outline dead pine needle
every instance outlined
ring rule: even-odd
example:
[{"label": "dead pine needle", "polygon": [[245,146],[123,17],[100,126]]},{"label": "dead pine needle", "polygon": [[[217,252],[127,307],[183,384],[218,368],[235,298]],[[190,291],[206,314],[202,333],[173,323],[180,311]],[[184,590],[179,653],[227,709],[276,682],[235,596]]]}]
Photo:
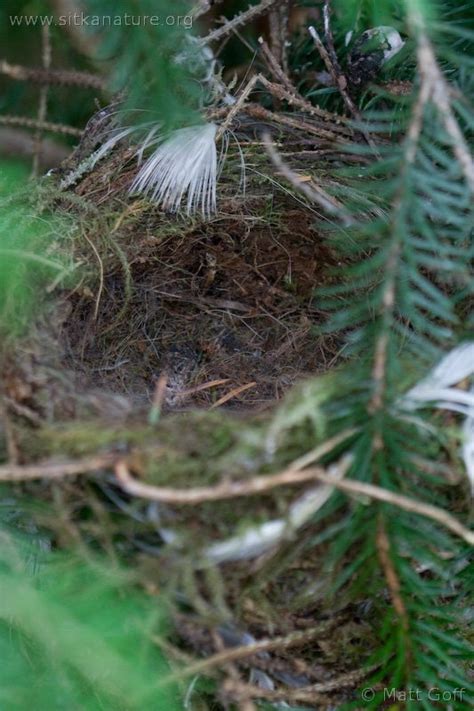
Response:
[{"label": "dead pine needle", "polygon": [[258,384],[254,381],[249,383],[239,386],[235,388],[225,395],[220,398],[214,403],[211,405],[210,409],[214,409],[221,406],[242,393],[256,386]]}]

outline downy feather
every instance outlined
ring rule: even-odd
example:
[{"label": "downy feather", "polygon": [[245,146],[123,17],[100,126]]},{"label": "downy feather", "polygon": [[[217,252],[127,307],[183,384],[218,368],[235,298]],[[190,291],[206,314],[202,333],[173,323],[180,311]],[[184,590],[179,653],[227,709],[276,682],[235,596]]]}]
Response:
[{"label": "downy feather", "polygon": [[225,145],[219,161],[217,156],[216,141],[217,126],[212,123],[179,129],[164,139],[156,127],[151,130],[137,153],[140,163],[146,148],[157,145],[157,147],[141,166],[130,188],[130,192],[135,194],[140,193],[146,195],[162,209],[173,212],[178,211],[185,200],[185,210],[188,215],[200,211],[204,217],[209,217],[216,209],[216,188],[219,166],[225,151]]}]

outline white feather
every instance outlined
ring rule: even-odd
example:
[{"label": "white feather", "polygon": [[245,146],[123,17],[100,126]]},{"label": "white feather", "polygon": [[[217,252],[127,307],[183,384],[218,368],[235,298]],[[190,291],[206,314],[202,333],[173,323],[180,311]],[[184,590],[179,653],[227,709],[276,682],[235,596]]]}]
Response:
[{"label": "white feather", "polygon": [[474,342],[467,342],[456,348],[444,357],[428,376],[421,381],[401,399],[400,404],[405,410],[412,410],[430,403],[440,408],[460,413],[466,417],[463,429],[463,443],[461,453],[465,464],[467,475],[474,493],[474,389],[467,391],[453,386],[474,375]]},{"label": "white feather", "polygon": [[209,217],[216,209],[216,187],[218,172],[218,162],[216,144],[217,126],[212,123],[175,130],[168,138],[164,139],[156,128],[152,129],[137,153],[140,161],[147,146],[158,146],[141,167],[130,188],[130,193],[139,193],[149,196],[152,201],[165,210],[177,212],[185,200],[185,210],[188,215],[200,211],[204,217]]},{"label": "white feather", "polygon": [[453,386],[474,374],[474,342],[468,342],[456,348],[445,356],[426,378],[421,381],[404,396],[403,403],[407,409],[413,409],[429,402],[442,403],[444,408],[463,412],[467,414],[468,410],[474,406],[474,393],[461,390]]},{"label": "white feather", "polygon": [[[326,502],[333,493],[334,488],[327,484],[321,484],[302,495],[289,507],[287,517],[273,520],[251,527],[239,535],[211,545],[203,552],[206,560],[216,564],[232,561],[250,559],[254,558],[266,552],[307,523],[311,518]],[[352,462],[352,454],[343,456],[339,462],[328,467],[328,473],[337,481],[342,479]]]}]

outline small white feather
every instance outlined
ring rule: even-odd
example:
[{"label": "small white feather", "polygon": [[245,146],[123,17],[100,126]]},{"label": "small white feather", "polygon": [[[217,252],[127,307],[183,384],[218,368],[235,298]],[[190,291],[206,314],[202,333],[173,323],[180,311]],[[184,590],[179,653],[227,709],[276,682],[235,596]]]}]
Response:
[{"label": "small white feather", "polygon": [[[236,536],[209,546],[203,553],[206,560],[216,564],[232,561],[252,559],[266,552],[307,523],[316,512],[323,506],[333,493],[334,488],[327,484],[321,484],[301,495],[288,509],[287,517],[273,520],[251,527],[242,533]],[[328,474],[334,477],[335,482],[341,480],[345,475],[353,459],[352,454],[343,456],[338,462],[328,467]]]},{"label": "small white feather", "polygon": [[462,390],[453,386],[474,374],[474,342],[468,342],[456,348],[445,356],[426,378],[421,381],[404,396],[402,402],[406,409],[413,409],[429,402],[434,402],[446,409],[451,409],[467,414],[470,408],[474,408],[474,393]]},{"label": "small white feather", "polygon": [[471,484],[471,494],[474,495],[474,407],[473,407],[465,421],[463,429],[463,435],[462,454],[467,474]]},{"label": "small white feather", "polygon": [[463,443],[461,453],[465,464],[467,475],[474,493],[474,390],[466,391],[453,386],[474,375],[474,342],[467,342],[454,349],[443,358],[430,374],[409,391],[400,401],[401,406],[406,410],[413,410],[431,403],[440,408],[460,413],[466,417],[463,429]]},{"label": "small white feather", "polygon": [[177,212],[185,202],[185,210],[188,215],[200,211],[204,217],[208,217],[216,211],[216,188],[218,172],[218,162],[216,144],[217,126],[211,122],[203,125],[179,129],[174,132],[165,140],[156,128],[152,129],[137,153],[140,161],[147,146],[158,146],[141,167],[130,188],[131,193],[139,193],[149,196],[152,201],[166,211]]}]

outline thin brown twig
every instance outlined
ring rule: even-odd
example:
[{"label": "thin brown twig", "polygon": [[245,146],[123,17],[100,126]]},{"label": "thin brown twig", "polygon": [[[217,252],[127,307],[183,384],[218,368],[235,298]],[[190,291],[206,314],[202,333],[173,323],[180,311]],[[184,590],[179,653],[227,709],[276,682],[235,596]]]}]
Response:
[{"label": "thin brown twig", "polygon": [[223,378],[219,379],[216,379],[202,383],[187,389],[180,391],[179,394],[180,399],[193,395],[200,392],[227,384],[231,379],[229,378]]},{"label": "thin brown twig", "polygon": [[393,564],[390,554],[390,543],[382,517],[380,515],[377,527],[376,544],[379,558],[391,596],[394,609],[398,615],[404,630],[407,631],[409,626],[408,617],[405,605],[401,595],[401,588],[400,581]]},{"label": "thin brown twig", "polygon": [[35,130],[39,129],[44,131],[77,137],[81,137],[84,132],[80,129],[63,124],[59,124],[47,121],[40,121],[31,118],[7,115],[0,115],[0,125],[13,126],[18,126]]},{"label": "thin brown twig", "polygon": [[298,176],[283,160],[274,147],[269,134],[265,133],[262,137],[263,142],[272,162],[280,173],[300,192],[312,202],[316,203],[331,215],[334,215],[341,219],[342,223],[346,226],[353,224],[353,220],[347,212],[342,204],[329,194],[320,186],[316,184],[312,176],[310,184],[300,181]]},{"label": "thin brown twig", "polygon": [[[240,661],[263,653],[302,645],[335,629],[340,623],[340,619],[336,617],[331,619],[323,621],[309,629],[295,631],[287,635],[256,641],[250,644],[223,650],[209,657],[187,665],[186,667],[172,675],[172,680],[177,681],[186,676],[192,676],[200,674],[213,668],[220,668],[224,663]],[[167,682],[170,680],[168,676]]]},{"label": "thin brown twig", "polygon": [[465,527],[454,517],[442,509],[404,496],[371,484],[348,479],[337,479],[318,466],[299,471],[289,468],[278,474],[258,476],[246,481],[223,482],[214,486],[182,490],[145,484],[134,479],[130,474],[126,460],[122,459],[115,463],[115,473],[120,486],[131,495],[156,501],[186,505],[258,494],[280,486],[297,484],[313,480],[323,483],[351,494],[361,495],[396,506],[402,509],[431,519],[442,525],[470,544],[474,546],[474,533]]},{"label": "thin brown twig", "polygon": [[331,11],[330,4],[330,0],[324,0],[323,11],[323,19],[324,33],[327,49],[334,68],[337,75],[344,85],[347,88],[347,81],[341,69],[335,48],[333,35],[331,27],[330,17]]},{"label": "thin brown twig", "polygon": [[316,137],[320,141],[329,141],[333,149],[342,148],[348,145],[349,141],[347,137],[334,132],[329,128],[324,128],[324,125],[303,120],[303,118],[270,111],[259,104],[252,103],[242,107],[242,112],[247,114],[256,119],[288,127],[300,132],[306,133]]},{"label": "thin brown twig", "polygon": [[230,400],[236,397],[245,391],[252,388],[256,386],[256,381],[252,381],[252,382],[244,384],[240,386],[234,388],[229,392],[224,395],[211,405],[210,409],[214,409],[224,404]]},{"label": "thin brown twig", "polygon": [[126,459],[121,459],[115,463],[115,474],[120,487],[131,495],[150,500],[174,504],[193,505],[199,503],[256,495],[280,486],[293,485],[315,480],[317,473],[326,473],[321,469],[308,469],[300,471],[290,468],[274,475],[266,475],[258,476],[248,480],[224,481],[213,486],[179,489],[168,487],[160,487],[142,483],[131,476]]},{"label": "thin brown twig", "polygon": [[413,665],[413,656],[411,638],[409,634],[409,618],[405,604],[401,592],[401,585],[399,576],[395,568],[391,553],[391,547],[383,516],[379,514],[377,523],[376,544],[379,561],[385,577],[390,595],[393,607],[399,619],[405,638],[404,646],[405,650],[403,663],[405,670],[405,678],[408,679],[410,670]]},{"label": "thin brown twig", "polygon": [[314,26],[310,26],[308,30],[319,53],[333,81],[335,87],[337,87],[348,110],[355,118],[360,119],[360,114],[355,104],[347,92],[347,81],[345,77],[342,73],[339,73],[317,31]]},{"label": "thin brown twig", "polygon": [[347,90],[347,81],[341,70],[336,57],[336,65],[332,60],[326,48],[314,26],[310,26],[308,29],[316,47],[335,85],[338,89],[345,104],[350,114],[356,119],[359,124],[359,128],[368,144],[377,156],[378,150],[375,143],[363,125],[363,119],[356,105],[350,96]]},{"label": "thin brown twig", "polygon": [[322,682],[303,687],[296,689],[286,689],[270,690],[251,684],[236,684],[230,680],[226,681],[223,686],[223,690],[232,695],[238,695],[242,693],[246,695],[250,694],[254,698],[262,698],[275,701],[283,700],[289,702],[302,702],[318,704],[318,708],[322,705],[330,705],[332,708],[333,702],[322,694],[331,693],[345,687],[353,687],[357,685],[379,666],[377,665],[370,666],[340,675],[326,682]]},{"label": "thin brown twig", "polygon": [[[50,35],[50,30],[48,25],[42,26],[42,54],[43,70],[48,71],[50,67],[52,54]],[[32,171],[30,175],[37,176],[42,152],[42,137],[43,131],[38,129],[34,138]],[[43,84],[40,89],[40,94],[37,118],[40,123],[46,120],[47,108],[48,86]]]},{"label": "thin brown twig", "polygon": [[286,74],[265,40],[259,36],[258,40],[265,60],[270,71],[276,80],[281,82],[286,88],[289,91],[296,95],[298,94],[290,79]]},{"label": "thin brown twig", "polygon": [[106,81],[99,76],[85,72],[77,71],[51,69],[45,66],[42,68],[32,68],[21,65],[15,65],[11,64],[5,60],[0,60],[0,73],[18,81],[27,81],[43,85],[58,85],[91,88],[101,91],[107,91],[107,86]]},{"label": "thin brown twig", "polygon": [[59,480],[68,477],[91,473],[111,467],[117,459],[116,455],[107,454],[94,457],[72,461],[52,463],[46,463],[31,465],[0,465],[0,482],[12,482],[29,481],[42,479]]},{"label": "thin brown twig", "polygon": [[[217,138],[220,138],[238,113],[242,110],[246,110],[245,102],[259,82],[265,88],[276,98],[298,107],[311,116],[323,119],[325,121],[330,122],[330,126],[321,125],[310,127],[320,138],[336,139],[338,133],[352,135],[352,130],[346,125],[348,121],[345,117],[332,113],[313,105],[301,97],[290,92],[278,84],[271,82],[259,73],[253,75],[246,86],[239,95],[235,103],[228,112],[224,121],[217,133]],[[299,124],[295,118],[285,117],[280,117],[280,122],[284,119],[292,122],[291,125],[302,130],[310,130],[303,123]],[[266,111],[271,116],[278,116],[259,106],[262,111]]]},{"label": "thin brown twig", "polygon": [[[327,703],[329,701],[320,695],[330,693],[342,688],[349,688],[357,685],[380,665],[372,664],[372,665],[341,674],[332,679],[296,689],[280,689],[276,691],[264,689],[258,686],[254,686],[250,684],[245,684],[245,692],[250,693],[255,698],[264,698],[275,701],[283,700],[292,701],[299,701]],[[240,687],[233,687],[229,685],[226,689],[236,691]]]},{"label": "thin brown twig", "polygon": [[156,382],[149,415],[149,423],[152,425],[156,425],[161,417],[163,406],[166,400],[166,395],[168,380],[168,374],[165,372],[161,372]]},{"label": "thin brown twig", "polygon": [[[298,689],[285,689],[271,690],[253,684],[241,682],[237,683],[229,679],[222,684],[222,691],[225,695],[230,697],[235,700],[241,695],[250,695],[254,698],[265,699],[269,701],[302,702],[317,705],[317,708],[322,708],[327,709],[331,707],[331,702],[329,698],[318,692],[312,691],[307,691],[305,687]],[[310,708],[315,708],[315,705]]]},{"label": "thin brown twig", "polygon": [[418,67],[422,81],[428,94],[427,100],[431,99],[439,112],[440,118],[446,130],[452,141],[452,150],[462,169],[466,181],[472,193],[474,193],[474,158],[465,139],[451,106],[450,89],[440,69],[431,44],[425,30],[423,19],[417,10],[414,8],[410,10],[410,18],[418,33]]},{"label": "thin brown twig", "polygon": [[397,494],[389,490],[370,484],[349,479],[338,480],[336,481],[325,473],[323,474],[319,472],[314,475],[315,479],[324,483],[330,484],[336,488],[357,495],[362,495],[376,500],[385,502],[402,509],[431,519],[442,525],[446,528],[451,531],[471,545],[474,545],[474,532],[465,527],[453,516],[441,508]]},{"label": "thin brown twig", "polygon": [[95,302],[93,316],[93,321],[97,320],[99,309],[101,299],[104,288],[104,268],[103,263],[101,257],[97,248],[93,242],[88,236],[85,230],[83,232],[83,236],[90,246],[98,262],[99,268],[99,285]]},{"label": "thin brown twig", "polygon": [[219,28],[215,29],[206,36],[200,39],[200,44],[203,45],[209,44],[212,42],[218,41],[231,33],[237,28],[242,26],[252,21],[257,17],[267,11],[277,0],[263,0],[257,5],[251,6],[246,10],[235,16],[230,20],[226,20],[224,24]]},{"label": "thin brown twig", "polygon": [[268,20],[270,38],[273,55],[277,57],[277,63],[283,67],[286,72],[288,69],[287,44],[288,36],[289,14],[289,0],[280,0],[276,6],[270,10]]},{"label": "thin brown twig", "polygon": [[287,101],[290,106],[296,106],[309,115],[321,118],[325,121],[330,122],[335,131],[339,131],[353,136],[353,131],[348,125],[348,119],[344,116],[322,109],[318,106],[315,106],[296,93],[287,90],[283,87],[270,81],[262,75],[257,75],[263,86],[273,95],[282,100]]}]

